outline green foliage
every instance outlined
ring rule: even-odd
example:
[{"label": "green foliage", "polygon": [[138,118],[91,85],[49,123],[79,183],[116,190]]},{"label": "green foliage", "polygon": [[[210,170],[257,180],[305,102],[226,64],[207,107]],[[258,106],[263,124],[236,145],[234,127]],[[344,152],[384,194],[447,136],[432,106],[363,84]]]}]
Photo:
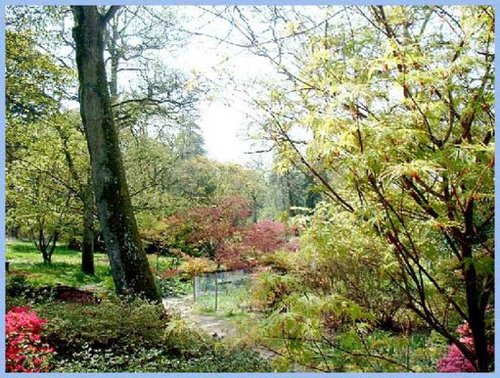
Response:
[{"label": "green foliage", "polygon": [[[471,321],[475,340],[492,339],[494,326],[488,309],[493,305],[494,260],[494,11],[488,6],[433,7],[374,7],[320,8],[309,18],[299,9],[288,12],[285,8],[249,9],[251,16],[270,16],[265,27],[280,46],[251,40],[261,57],[269,57],[276,64],[275,53],[280,52],[279,69],[288,79],[264,82],[268,95],[253,101],[262,117],[258,134],[274,153],[275,173],[218,163],[205,157],[194,110],[198,94],[184,75],[165,71],[159,63],[143,64],[151,54],[140,52],[137,90],[117,94],[115,107],[130,190],[143,237],[152,251],[179,257],[179,252],[214,257],[218,247],[226,261],[237,260],[242,235],[231,227],[218,227],[217,203],[221,198],[238,195],[248,201],[255,222],[266,217],[297,223],[302,235],[299,252],[280,251],[262,256],[251,294],[220,295],[219,306],[225,316],[238,315],[248,296],[259,317],[247,319],[248,342],[266,346],[278,353],[273,365],[279,370],[364,371],[432,371],[449,343],[458,343],[454,329],[465,320]],[[74,75],[37,47],[37,40],[25,24],[38,19],[34,10],[12,23],[6,34],[7,231],[20,236],[70,236],[80,226],[82,184],[88,179],[88,157],[77,115],[61,112],[61,100]],[[47,301],[32,302],[53,319],[49,336],[61,345],[60,371],[233,371],[269,368],[250,352],[224,348],[189,329],[183,319],[164,317],[160,309],[149,303],[105,300],[102,305],[80,307]],[[93,285],[112,288],[106,256],[96,254],[96,277],[85,276],[79,272],[80,254],[58,246],[52,266],[41,265],[34,247],[17,242],[6,249],[13,270],[7,281],[8,298],[7,307],[23,303],[22,293],[34,285]],[[164,43],[164,33],[153,26],[139,25],[132,19],[139,36],[123,37],[128,50],[135,51],[128,38]],[[192,283],[175,276],[158,280],[165,295],[183,295],[192,291]],[[189,277],[218,269],[208,259],[186,258],[181,268]],[[212,312],[213,297],[198,298],[197,311]],[[193,213],[199,212],[190,222],[183,215]],[[69,167],[67,155],[73,156],[73,172]],[[157,260],[157,273],[167,268]],[[151,124],[163,124],[150,133]],[[128,18],[116,18],[116,26]]]},{"label": "green foliage", "polygon": [[[25,276],[20,274],[9,274],[6,279],[6,297],[18,297],[23,296],[24,293],[32,287],[27,281]],[[7,306],[10,307],[12,306]]]},{"label": "green foliage", "polygon": [[185,256],[183,261],[179,269],[187,275],[192,278],[203,273],[211,272],[216,271],[217,267],[215,263],[209,259],[204,257],[193,257]]},{"label": "green foliage", "polygon": [[70,71],[59,67],[49,55],[41,52],[35,48],[35,41],[30,31],[7,30],[6,35],[6,113],[9,124],[15,123],[18,127],[27,122],[42,118],[52,113],[57,107],[57,97],[61,95],[61,90],[64,84],[68,82]]},{"label": "green foliage", "polygon": [[266,311],[270,311],[286,309],[286,300],[289,294],[295,293],[298,295],[302,292],[303,288],[297,276],[292,274],[282,274],[271,272],[262,272],[254,282],[252,288],[252,292],[255,308]]},{"label": "green foliage", "polygon": [[[78,151],[75,166],[87,165],[84,140],[81,134],[75,136],[74,117],[69,114],[60,114],[59,110],[61,97],[73,78],[71,70],[57,66],[52,56],[41,52],[35,47],[36,43],[31,32],[9,29],[6,35],[6,98],[7,102],[6,117],[7,121],[6,128],[7,174],[6,199],[8,204],[7,219],[7,229],[18,234],[36,238],[41,250],[46,250],[44,243],[59,237],[73,225],[76,214],[67,210],[74,207],[77,186],[66,165],[63,151],[70,149],[72,154]],[[63,132],[68,136],[73,131],[71,142],[61,137]],[[80,171],[84,177],[85,172]]]},{"label": "green foliage", "polygon": [[92,305],[48,303],[40,306],[38,310],[44,317],[50,320],[45,329],[45,335],[47,339],[57,350],[60,356],[70,355],[86,345],[94,347],[130,347],[141,346],[148,347],[157,345],[162,339],[166,322],[162,307],[140,299],[130,301],[104,300],[99,304]]},{"label": "green foliage", "polygon": [[37,307],[37,311],[50,320],[45,331],[45,338],[57,349],[56,372],[124,372],[128,371],[149,372],[184,371],[264,371],[270,369],[254,351],[236,349],[232,350],[189,328],[183,320],[164,313],[163,307],[141,299],[134,299],[129,301],[105,300],[97,305],[86,305],[46,303]]},{"label": "green foliage", "polygon": [[147,348],[139,347],[133,352],[129,352],[125,355],[110,349],[88,349],[73,355],[71,360],[60,360],[55,371],[60,372],[139,372],[163,373],[168,372],[174,373],[181,372],[262,372],[271,371],[270,366],[256,353],[248,350],[238,349],[228,349],[220,346],[206,349],[201,354],[182,357],[170,354],[161,348]]},{"label": "green foliage", "polygon": [[161,278],[157,279],[157,284],[162,296],[183,296],[189,294],[193,292],[193,283],[192,279],[183,277],[179,275],[177,275],[170,278]]},{"label": "green foliage", "polygon": [[279,371],[300,370],[372,372],[385,371],[433,371],[437,360],[446,348],[446,342],[440,337],[437,344],[429,337],[428,333],[412,332],[408,334],[379,330],[374,325],[376,320],[373,315],[362,308],[356,303],[340,296],[317,297],[309,293],[303,295],[292,293],[281,299],[281,304],[257,322],[253,319],[246,322],[248,344],[256,343],[278,353],[278,357],[273,360],[273,367]]},{"label": "green foliage", "polygon": [[9,124],[8,142],[13,144],[9,152],[6,199],[9,204],[7,215],[7,229],[18,235],[31,238],[41,245],[48,240],[66,238],[79,230],[82,216],[82,204],[88,176],[89,164],[85,141],[82,133],[77,129],[78,121],[75,113],[53,114],[42,121],[31,123],[20,128],[13,124]]},{"label": "green foliage", "polygon": [[[493,101],[494,15],[491,7],[374,7],[347,9],[322,31],[307,33],[292,62],[281,67],[292,79],[282,84],[270,84],[269,97],[257,105],[270,115],[262,124],[262,130],[278,152],[277,169],[284,173],[293,165],[314,175],[324,196],[314,215],[304,221],[304,247],[299,261],[304,264],[298,276],[307,295],[323,299],[332,294],[344,298],[347,303],[373,315],[384,329],[384,318],[400,329],[420,318],[417,327],[430,327],[454,343],[461,343],[453,336],[456,326],[465,320],[473,320],[476,328],[475,348],[483,351],[468,357],[473,362],[479,356],[483,371],[488,367],[486,328],[483,321],[488,303],[492,304],[494,244],[492,232],[494,209],[494,126]],[[293,314],[288,302],[287,307],[278,318],[289,317],[296,323],[307,311],[296,305]],[[305,143],[294,142],[295,135],[308,135]],[[301,343],[300,352],[306,353],[306,347]]]},{"label": "green foliage", "polygon": [[402,329],[405,325],[397,323],[408,316],[404,294],[392,280],[398,270],[398,263],[386,241],[376,233],[371,224],[361,221],[348,212],[340,212],[330,204],[321,204],[314,215],[301,220],[308,223],[302,238],[303,248],[299,265],[297,269],[303,282],[314,292],[320,294],[333,293],[344,296],[371,313],[377,320],[378,326],[391,329]]}]

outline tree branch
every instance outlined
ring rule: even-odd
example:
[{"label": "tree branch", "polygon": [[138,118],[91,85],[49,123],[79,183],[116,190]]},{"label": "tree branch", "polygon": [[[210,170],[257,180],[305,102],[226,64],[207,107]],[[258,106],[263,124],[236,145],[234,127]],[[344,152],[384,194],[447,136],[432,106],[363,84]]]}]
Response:
[{"label": "tree branch", "polygon": [[113,5],[115,6],[111,6],[105,14],[101,16],[101,24],[104,26],[111,20],[121,7],[122,6],[117,6]]}]

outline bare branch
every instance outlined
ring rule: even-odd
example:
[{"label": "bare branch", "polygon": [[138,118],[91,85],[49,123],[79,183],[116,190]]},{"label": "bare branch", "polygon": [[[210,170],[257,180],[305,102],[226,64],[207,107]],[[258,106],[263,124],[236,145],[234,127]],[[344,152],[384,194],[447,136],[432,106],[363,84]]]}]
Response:
[{"label": "bare branch", "polygon": [[106,13],[102,16],[101,20],[101,24],[104,26],[111,20],[121,7],[122,6],[117,6],[113,5],[115,6],[111,6]]}]

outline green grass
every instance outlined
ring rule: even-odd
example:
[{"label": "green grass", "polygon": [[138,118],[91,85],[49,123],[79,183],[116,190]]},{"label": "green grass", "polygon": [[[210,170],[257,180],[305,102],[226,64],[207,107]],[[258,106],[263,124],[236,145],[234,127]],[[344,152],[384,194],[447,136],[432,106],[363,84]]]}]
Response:
[{"label": "green grass", "polygon": [[[25,242],[17,241],[7,243],[6,253],[6,257],[10,264],[9,270],[11,274],[20,274],[24,275],[27,281],[36,286],[51,286],[58,284],[79,287],[90,285],[109,290],[114,290],[114,286],[109,265],[109,261],[107,255],[101,252],[94,253],[95,271],[95,276],[84,275],[81,271],[81,252],[70,249],[63,245],[58,245],[53,255],[51,264],[44,264],[42,258],[41,254],[31,242]],[[158,266],[159,270],[164,270],[170,268],[170,259],[163,257],[159,260]],[[151,267],[157,267],[157,258],[154,254],[147,257],[149,257]]]},{"label": "green grass", "polygon": [[246,302],[248,301],[249,295],[248,289],[244,287],[238,288],[229,288],[227,291],[223,290],[218,293],[218,301],[217,311],[215,311],[215,293],[206,294],[198,297],[195,304],[195,312],[202,314],[217,315],[229,318],[244,318],[247,312],[244,308]]},{"label": "green grass", "polygon": [[94,257],[96,274],[93,276],[83,274],[80,269],[81,263],[81,252],[67,248],[66,246],[58,245],[53,255],[51,264],[44,264],[42,258],[41,254],[31,242],[18,242],[7,243],[6,258],[10,262],[9,273],[23,274],[28,282],[36,286],[51,286],[59,284],[77,287],[81,287],[87,285],[94,285],[108,289],[113,289],[113,281],[110,273],[109,262],[107,255],[103,253],[95,253]]}]

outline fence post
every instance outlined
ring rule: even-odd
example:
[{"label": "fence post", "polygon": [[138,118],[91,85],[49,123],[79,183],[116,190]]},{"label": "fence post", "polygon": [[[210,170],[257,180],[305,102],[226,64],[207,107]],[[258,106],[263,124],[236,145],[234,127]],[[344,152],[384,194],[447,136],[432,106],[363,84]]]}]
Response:
[{"label": "fence post", "polygon": [[197,277],[195,274],[193,277],[193,301],[196,302],[196,287]]},{"label": "fence post", "polygon": [[216,272],[215,275],[215,312],[217,312],[218,306],[218,272]]}]

